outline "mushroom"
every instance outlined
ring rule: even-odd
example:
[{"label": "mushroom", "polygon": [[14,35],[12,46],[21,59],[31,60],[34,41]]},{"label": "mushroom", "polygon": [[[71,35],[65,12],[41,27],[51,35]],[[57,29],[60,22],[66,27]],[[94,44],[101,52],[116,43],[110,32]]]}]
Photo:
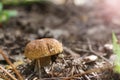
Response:
[{"label": "mushroom", "polygon": [[62,42],[61,44],[58,40],[51,38],[44,38],[42,39],[34,40],[30,42],[26,45],[24,55],[28,58],[34,61],[35,61],[35,68],[34,69],[39,71],[39,78],[42,78],[42,73],[41,75],[42,71],[40,70],[46,66],[48,66],[51,62],[51,56],[54,55],[55,55],[62,52],[63,51]]}]

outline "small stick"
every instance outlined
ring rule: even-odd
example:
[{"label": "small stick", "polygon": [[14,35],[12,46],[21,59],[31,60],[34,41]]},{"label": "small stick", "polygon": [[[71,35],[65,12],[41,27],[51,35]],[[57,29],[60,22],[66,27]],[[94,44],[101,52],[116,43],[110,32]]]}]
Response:
[{"label": "small stick", "polygon": [[91,80],[90,77],[89,78],[86,74],[85,76],[87,80]]},{"label": "small stick", "polygon": [[2,49],[0,49],[0,53],[7,62],[10,66],[11,64],[11,66],[16,74],[19,78],[19,80],[23,80],[22,76],[20,74],[16,69],[12,63],[4,53]]},{"label": "small stick", "polygon": [[112,65],[112,63],[107,59],[99,54],[101,52],[97,52],[93,50],[91,44],[90,40],[88,40],[88,44],[90,52],[91,52],[104,60]]},{"label": "small stick", "polygon": [[89,47],[89,50],[82,50],[84,49],[75,48],[74,50],[78,52],[84,52],[91,53],[97,56],[107,62],[111,64],[113,64],[109,62],[109,60],[99,54],[101,52],[97,52],[92,49],[90,45]]},{"label": "small stick", "polygon": [[1,66],[0,65],[0,69],[1,69],[8,75],[14,80],[18,80],[13,76]]},{"label": "small stick", "polygon": [[74,58],[79,57],[80,57],[80,55],[70,49],[66,47],[64,47],[64,51],[67,53],[68,53],[74,57]]}]

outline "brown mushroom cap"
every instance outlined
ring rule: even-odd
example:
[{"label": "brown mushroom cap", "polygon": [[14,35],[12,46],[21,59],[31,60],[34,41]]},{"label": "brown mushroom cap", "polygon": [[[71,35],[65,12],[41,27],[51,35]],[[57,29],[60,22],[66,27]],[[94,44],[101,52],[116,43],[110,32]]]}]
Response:
[{"label": "brown mushroom cap", "polygon": [[63,50],[62,43],[61,43],[55,39],[51,38],[46,38],[42,39],[34,40],[28,43],[25,48],[25,53],[24,53],[26,57],[28,57],[30,59],[36,59],[49,56],[57,54],[62,52]]}]

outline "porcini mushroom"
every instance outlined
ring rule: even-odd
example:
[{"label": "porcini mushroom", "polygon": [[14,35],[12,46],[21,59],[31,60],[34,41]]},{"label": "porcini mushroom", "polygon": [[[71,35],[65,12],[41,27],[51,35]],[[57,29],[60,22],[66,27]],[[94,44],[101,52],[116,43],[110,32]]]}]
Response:
[{"label": "porcini mushroom", "polygon": [[51,56],[54,55],[55,55],[62,52],[63,51],[62,42],[61,44],[58,40],[51,38],[44,38],[42,39],[34,40],[30,42],[26,45],[24,55],[28,58],[35,61],[36,64],[34,65],[38,66],[36,68],[38,69],[39,73],[39,78],[43,77],[42,76],[41,72],[41,68],[42,68],[50,64],[51,60]]}]

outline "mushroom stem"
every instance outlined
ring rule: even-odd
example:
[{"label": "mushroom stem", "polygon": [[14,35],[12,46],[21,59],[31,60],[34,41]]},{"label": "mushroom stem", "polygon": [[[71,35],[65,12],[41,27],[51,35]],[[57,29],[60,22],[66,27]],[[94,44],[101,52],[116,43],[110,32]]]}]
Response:
[{"label": "mushroom stem", "polygon": [[41,79],[43,77],[42,73],[46,74],[45,69],[44,71],[44,67],[50,65],[51,61],[51,56],[46,56],[48,57],[38,58],[40,59],[35,59],[35,65],[34,72],[37,72],[38,74],[39,79]]},{"label": "mushroom stem", "polygon": [[37,63],[38,69],[37,67],[38,71],[38,76],[40,80],[42,78],[41,69],[40,58],[39,60],[38,58]]}]

